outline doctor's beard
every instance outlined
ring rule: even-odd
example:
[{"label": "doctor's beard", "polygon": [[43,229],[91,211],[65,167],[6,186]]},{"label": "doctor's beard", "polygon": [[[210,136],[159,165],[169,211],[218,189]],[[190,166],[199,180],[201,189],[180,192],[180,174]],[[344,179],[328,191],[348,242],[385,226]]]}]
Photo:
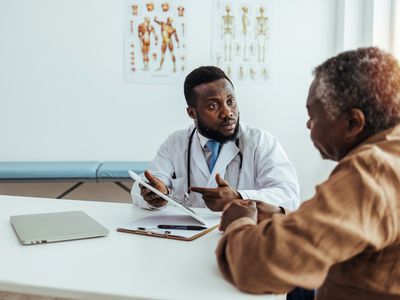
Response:
[{"label": "doctor's beard", "polygon": [[[209,127],[202,119],[198,113],[197,116],[197,128],[200,133],[204,136],[208,138],[216,141],[222,144],[223,144],[229,141],[236,140],[238,134],[239,128],[239,121],[240,117],[238,114],[238,117],[236,121],[236,126],[234,132],[230,135],[226,136],[221,133],[217,130],[215,130]],[[228,117],[226,121],[230,120],[229,119]]]}]

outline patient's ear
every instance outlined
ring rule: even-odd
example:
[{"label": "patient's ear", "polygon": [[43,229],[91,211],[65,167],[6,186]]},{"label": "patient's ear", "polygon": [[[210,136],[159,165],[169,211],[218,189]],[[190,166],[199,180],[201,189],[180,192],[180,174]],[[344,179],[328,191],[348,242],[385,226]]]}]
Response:
[{"label": "patient's ear", "polygon": [[357,138],[363,131],[365,127],[366,123],[365,116],[361,109],[356,108],[352,108],[347,114],[347,122],[346,133],[346,137],[351,138]]},{"label": "patient's ear", "polygon": [[195,108],[191,106],[188,106],[186,109],[188,114],[190,118],[195,119],[196,119],[196,117]]}]

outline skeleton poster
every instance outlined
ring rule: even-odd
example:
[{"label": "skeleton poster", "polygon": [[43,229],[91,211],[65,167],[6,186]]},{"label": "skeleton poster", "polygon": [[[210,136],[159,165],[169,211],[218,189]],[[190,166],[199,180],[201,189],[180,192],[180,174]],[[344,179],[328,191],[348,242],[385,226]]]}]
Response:
[{"label": "skeleton poster", "polygon": [[268,45],[269,37],[269,16],[270,14],[269,1],[258,2],[258,1],[245,2],[239,1],[219,1],[214,1],[212,53],[212,62],[223,69],[229,77],[236,81],[247,82],[263,82],[267,80],[269,75],[268,65],[269,65]]},{"label": "skeleton poster", "polygon": [[127,0],[125,3],[125,57],[124,62],[125,66],[125,77],[127,82],[138,83],[172,83],[177,82],[186,74],[185,31],[186,22],[185,21],[186,14],[184,2],[180,2],[172,0],[168,2],[164,1],[135,1]]}]

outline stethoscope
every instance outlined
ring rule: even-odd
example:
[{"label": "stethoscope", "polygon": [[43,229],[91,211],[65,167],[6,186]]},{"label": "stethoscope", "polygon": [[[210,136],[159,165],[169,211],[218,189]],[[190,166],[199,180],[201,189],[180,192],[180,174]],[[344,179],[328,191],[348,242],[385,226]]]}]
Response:
[{"label": "stethoscope", "polygon": [[[187,163],[187,191],[186,196],[187,198],[190,193],[190,185],[191,179],[190,181],[191,167],[191,147],[194,134],[195,134],[196,128],[194,128],[190,135],[188,144]],[[239,148],[239,152],[238,154],[240,159],[239,168],[239,173],[240,173],[242,168],[243,156],[240,150],[239,143],[239,139],[238,137],[235,141],[235,145]]]}]

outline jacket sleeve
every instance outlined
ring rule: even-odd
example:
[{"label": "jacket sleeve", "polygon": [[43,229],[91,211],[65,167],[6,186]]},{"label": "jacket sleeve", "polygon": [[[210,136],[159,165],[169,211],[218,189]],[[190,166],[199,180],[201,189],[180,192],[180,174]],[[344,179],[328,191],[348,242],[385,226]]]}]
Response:
[{"label": "jacket sleeve", "polygon": [[297,209],[299,205],[299,187],[297,179],[297,175],[294,167],[276,138],[270,134],[264,133],[260,138],[254,153],[255,175],[257,184],[262,189],[254,190],[238,190],[243,199],[250,199],[264,201],[272,205],[281,206],[290,211]]},{"label": "jacket sleeve", "polygon": [[217,248],[216,253],[219,266],[225,278],[234,284],[241,290],[252,293],[285,293],[297,286],[308,288],[315,288],[320,286],[324,281],[330,267],[337,263],[343,262],[355,256],[365,250],[377,251],[396,240],[396,211],[391,209],[384,192],[385,186],[376,181],[368,172],[360,172],[357,166],[350,166],[340,170],[334,174],[324,183],[318,187],[316,195],[310,200],[306,202],[296,211],[287,215],[275,215],[270,219],[263,221],[257,225],[252,224],[247,218],[239,219],[229,225]]}]

